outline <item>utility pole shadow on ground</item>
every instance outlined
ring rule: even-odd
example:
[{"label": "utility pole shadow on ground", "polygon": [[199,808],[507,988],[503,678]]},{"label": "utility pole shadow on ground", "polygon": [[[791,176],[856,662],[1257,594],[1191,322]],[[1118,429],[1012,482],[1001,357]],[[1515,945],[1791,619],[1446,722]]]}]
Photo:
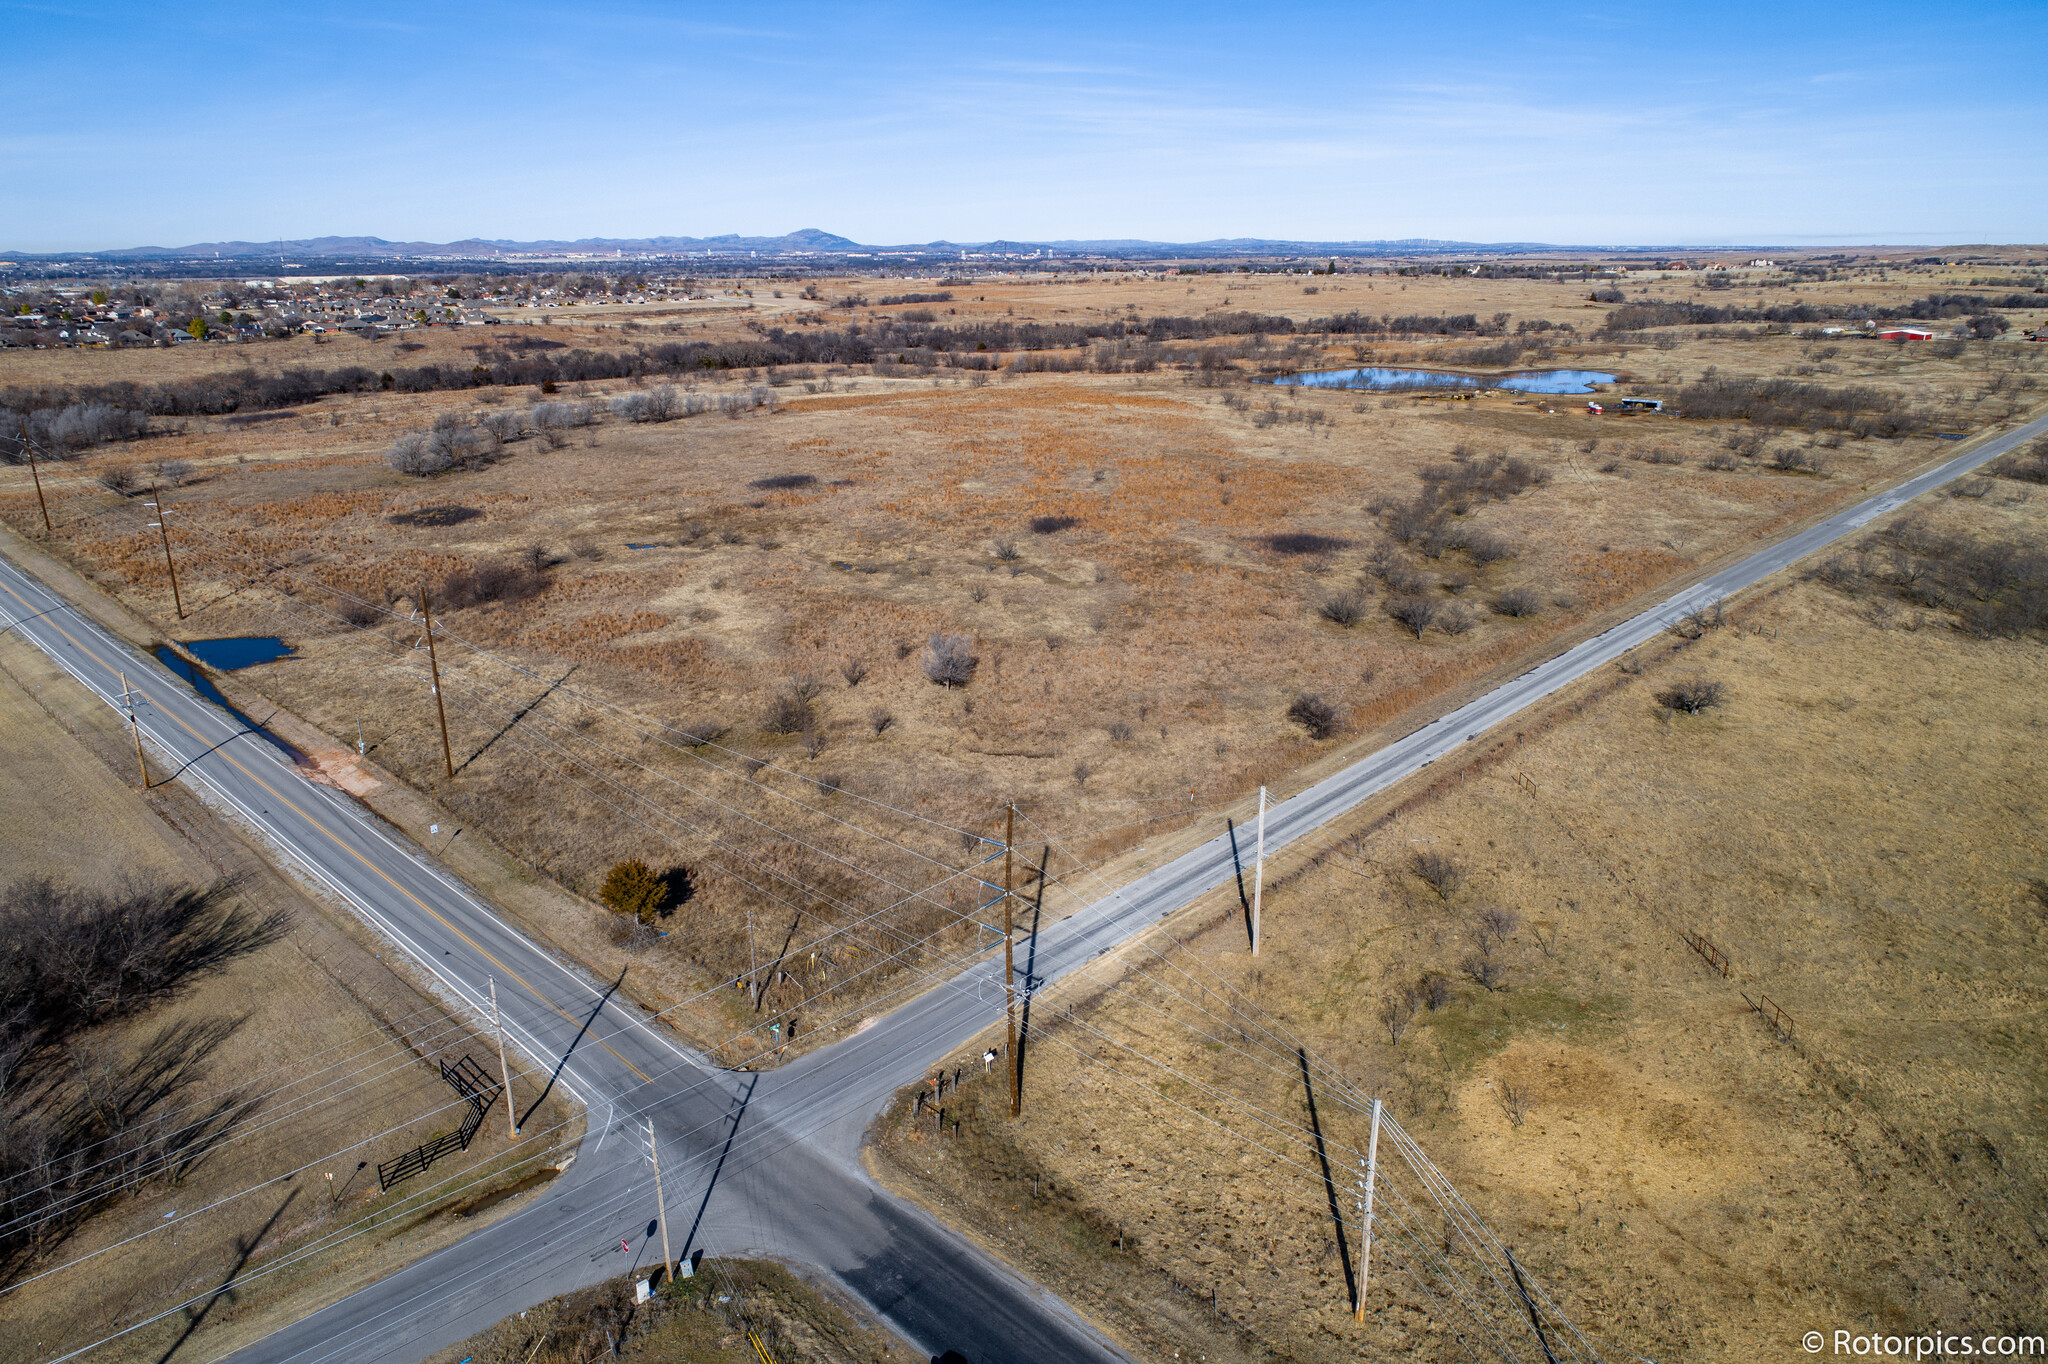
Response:
[{"label": "utility pole shadow on ground", "polygon": [[185,1329],[158,1360],[156,1364],[167,1364],[199,1329],[216,1304],[224,1298],[232,1305],[237,1299],[234,1284],[257,1248],[296,1198],[299,1190],[295,1187],[286,1196],[261,1229],[252,1237],[236,1239],[237,1259],[223,1281],[197,1310],[187,1309],[187,1324]]},{"label": "utility pole shadow on ground", "polygon": [[1355,1312],[1362,1299],[1351,1256],[1349,1238],[1337,1189],[1329,1162],[1315,1098],[1313,1083],[1305,1049],[1297,1047],[1297,1055],[1304,1087],[1309,1118],[1328,1207],[1333,1223],[1347,1294],[1348,1304]]}]

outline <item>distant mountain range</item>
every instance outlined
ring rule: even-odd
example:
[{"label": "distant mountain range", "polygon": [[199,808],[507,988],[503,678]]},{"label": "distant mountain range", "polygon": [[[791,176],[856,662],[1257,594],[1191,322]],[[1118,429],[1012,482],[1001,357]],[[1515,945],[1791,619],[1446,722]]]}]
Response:
[{"label": "distant mountain range", "polygon": [[204,242],[175,247],[144,246],[102,251],[4,253],[9,260],[39,263],[89,260],[104,263],[230,260],[251,266],[272,261],[301,265],[313,261],[483,261],[525,259],[631,258],[703,255],[715,257],[904,255],[938,257],[967,255],[1063,255],[1185,257],[1280,255],[1391,255],[1501,253],[1573,249],[1627,250],[1652,248],[1568,248],[1533,242],[1484,243],[1427,239],[1325,242],[1238,238],[1181,243],[1128,239],[1065,239],[1041,242],[1001,240],[977,243],[942,241],[903,245],[865,245],[815,228],[772,237],[731,234],[708,237],[671,236],[522,241],[474,238],[445,243],[392,241],[371,236],[330,236],[297,240]]}]

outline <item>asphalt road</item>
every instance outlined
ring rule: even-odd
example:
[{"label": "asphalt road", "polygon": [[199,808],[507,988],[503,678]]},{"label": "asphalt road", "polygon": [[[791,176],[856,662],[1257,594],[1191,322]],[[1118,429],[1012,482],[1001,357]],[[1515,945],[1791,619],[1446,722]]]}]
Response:
[{"label": "asphalt road", "polygon": [[[688,1052],[580,968],[527,940],[432,859],[336,789],[307,781],[284,753],[64,602],[11,562],[0,558],[0,617],[117,709],[125,671],[153,755],[214,805],[259,831],[277,856],[344,901],[435,980],[447,1003],[486,1018],[486,979],[495,977],[509,1035],[528,1061],[588,1107],[591,1122],[573,1165],[529,1207],[290,1326],[231,1358],[243,1362],[414,1361],[548,1297],[658,1259],[652,1183],[640,1123],[656,1123],[674,1251],[772,1256],[813,1266],[843,1285],[916,1346],[934,1355],[951,1348],[983,1364],[1111,1360],[1122,1356],[1064,1305],[864,1177],[856,1154],[864,1127],[900,1088],[999,1017],[1002,1005],[1000,962],[974,966],[832,1046],[756,1076],[719,1071]],[[1777,543],[1535,668],[1269,810],[1270,854],[1664,630],[1671,623],[1765,578],[1891,510],[2048,430],[2047,416]],[[1220,835],[1043,931],[1034,949],[1031,986],[1057,979],[1236,875],[1231,843]]]}]

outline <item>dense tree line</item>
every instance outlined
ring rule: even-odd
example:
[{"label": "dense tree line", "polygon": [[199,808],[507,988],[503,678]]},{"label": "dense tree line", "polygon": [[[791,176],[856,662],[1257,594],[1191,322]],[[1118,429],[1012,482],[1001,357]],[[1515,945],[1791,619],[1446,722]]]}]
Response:
[{"label": "dense tree line", "polygon": [[1742,377],[1711,375],[1681,389],[1677,404],[1686,417],[1707,420],[1746,419],[1760,426],[1839,431],[1859,437],[1892,437],[1924,431],[1932,424],[1928,414],[1909,408],[1898,396],[1867,386],[1834,387],[1780,378]]},{"label": "dense tree line", "polygon": [[[1936,293],[1901,305],[1886,307],[1828,305],[1803,302],[1760,307],[1718,306],[1688,301],[1627,303],[1609,313],[1602,329],[1609,332],[1637,331],[1664,326],[1757,323],[1805,325],[1834,320],[1945,320],[1991,316],[1996,309],[2030,309],[2048,306],[2048,297],[2023,293],[1988,295]],[[1619,301],[1618,291],[1604,291],[1613,296],[1611,301]]]},{"label": "dense tree line", "polygon": [[[1394,336],[1398,335],[1493,336],[1504,335],[1508,315],[1372,315],[1354,312],[1296,322],[1286,316],[1238,311],[1195,317],[1163,316],[1082,324],[993,321],[955,325],[894,319],[818,331],[760,327],[752,340],[664,342],[612,351],[561,348],[560,343],[525,340],[482,353],[471,365],[438,363],[377,369],[355,364],[326,370],[300,366],[264,374],[250,368],[153,384],[130,381],[93,385],[33,385],[0,391],[0,421],[12,429],[20,418],[54,434],[58,423],[69,420],[77,429],[137,434],[147,417],[210,416],[299,406],[329,395],[383,390],[409,393],[635,379],[794,365],[862,365],[908,358],[912,352],[948,357],[956,367],[985,368],[984,356],[1083,349],[1100,342],[1163,342],[1288,335]],[[0,458],[18,458],[8,443],[0,440]],[[93,420],[61,415],[90,407]]]}]

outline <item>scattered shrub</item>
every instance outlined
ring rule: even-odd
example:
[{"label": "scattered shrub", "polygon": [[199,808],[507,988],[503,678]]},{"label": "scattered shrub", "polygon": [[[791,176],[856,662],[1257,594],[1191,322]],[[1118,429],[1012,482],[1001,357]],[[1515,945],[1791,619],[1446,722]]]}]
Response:
[{"label": "scattered shrub", "polygon": [[1992,462],[1987,469],[1994,476],[2011,480],[2039,484],[2048,484],[2048,438],[2035,441],[2025,451],[2014,451]]},{"label": "scattered shrub", "polygon": [[888,730],[894,723],[894,717],[888,710],[881,708],[876,708],[869,713],[868,722],[874,734],[878,737]]},{"label": "scattered shrub", "polygon": [[1363,619],[1366,611],[1366,599],[1362,593],[1354,590],[1340,593],[1325,599],[1318,609],[1320,615],[1326,620],[1343,627],[1351,627]]},{"label": "scattered shrub", "polygon": [[789,691],[781,691],[772,698],[762,720],[762,727],[773,734],[801,734],[813,724],[813,713],[808,699]]},{"label": "scattered shrub", "polygon": [[716,744],[729,733],[729,726],[715,716],[700,716],[694,718],[679,720],[668,727],[676,742],[688,747],[702,747]]},{"label": "scattered shrub", "polygon": [[336,615],[348,625],[359,628],[367,627],[378,623],[384,619],[384,613],[369,602],[347,597],[337,599],[333,608]]},{"label": "scattered shrub", "polygon": [[863,659],[850,656],[843,660],[840,666],[841,674],[848,688],[857,687],[868,675],[870,669]]},{"label": "scattered shrub", "polygon": [[920,665],[932,683],[948,686],[965,685],[972,680],[979,661],[970,637],[962,634],[938,633],[930,637]]},{"label": "scattered shrub", "polygon": [[818,481],[814,475],[799,473],[768,476],[751,481],[747,486],[753,489],[766,491],[781,490],[788,490],[811,487]]},{"label": "scattered shrub", "polygon": [[1035,534],[1051,534],[1070,529],[1079,524],[1078,517],[1063,515],[1041,515],[1030,518],[1029,529]]},{"label": "scattered shrub", "polygon": [[1708,709],[1722,704],[1725,698],[1725,689],[1722,683],[1701,678],[1694,678],[1681,681],[1655,695],[1657,702],[1670,711],[1697,715]]},{"label": "scattered shrub", "polygon": [[546,590],[547,582],[544,575],[521,563],[494,562],[455,570],[444,580],[437,605],[442,609],[458,609],[494,603],[514,603],[530,599]]},{"label": "scattered shrub", "polygon": [[1491,609],[1498,614],[1514,618],[1526,618],[1539,614],[1543,605],[1542,594],[1528,587],[1513,587],[1503,591],[1491,601]]},{"label": "scattered shrub", "polygon": [[1472,528],[1465,533],[1462,546],[1473,562],[1482,566],[1510,558],[1515,557],[1516,551],[1512,543],[1496,533]]},{"label": "scattered shrub", "polygon": [[1316,693],[1298,694],[1288,707],[1287,718],[1303,727],[1311,738],[1318,741],[1330,738],[1339,729],[1339,716],[1337,708]]}]

